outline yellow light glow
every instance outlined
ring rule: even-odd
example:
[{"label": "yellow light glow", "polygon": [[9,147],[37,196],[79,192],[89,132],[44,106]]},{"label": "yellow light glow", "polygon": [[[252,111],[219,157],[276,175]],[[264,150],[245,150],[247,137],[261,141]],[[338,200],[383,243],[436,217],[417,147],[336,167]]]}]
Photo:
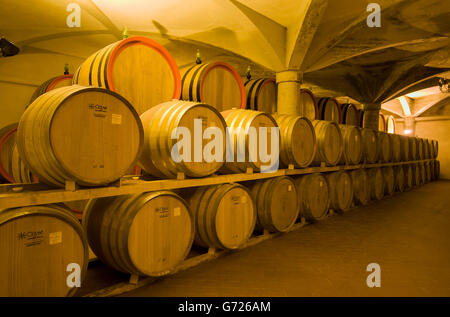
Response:
[{"label": "yellow light glow", "polygon": [[405,129],[404,132],[404,134],[411,134],[412,130],[408,129]]},{"label": "yellow light glow", "polygon": [[402,106],[404,114],[407,116],[410,116],[411,114],[409,106],[407,99],[403,96],[402,95],[399,99],[400,102]]}]

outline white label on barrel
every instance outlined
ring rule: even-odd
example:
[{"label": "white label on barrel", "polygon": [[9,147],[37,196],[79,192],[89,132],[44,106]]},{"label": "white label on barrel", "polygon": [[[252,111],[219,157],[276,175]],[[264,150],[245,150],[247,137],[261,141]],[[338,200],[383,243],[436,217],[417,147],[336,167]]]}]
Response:
[{"label": "white label on barrel", "polygon": [[241,203],[245,204],[247,201],[247,200],[246,196],[241,196]]},{"label": "white label on barrel", "polygon": [[112,114],[112,124],[119,125],[121,125],[122,121],[122,115],[118,114]]},{"label": "white label on barrel", "polygon": [[62,232],[51,232],[53,233],[49,233],[49,245],[53,245],[58,244],[62,242]]},{"label": "white label on barrel", "polygon": [[174,216],[180,216],[181,212],[181,211],[180,207],[175,207],[174,210]]}]

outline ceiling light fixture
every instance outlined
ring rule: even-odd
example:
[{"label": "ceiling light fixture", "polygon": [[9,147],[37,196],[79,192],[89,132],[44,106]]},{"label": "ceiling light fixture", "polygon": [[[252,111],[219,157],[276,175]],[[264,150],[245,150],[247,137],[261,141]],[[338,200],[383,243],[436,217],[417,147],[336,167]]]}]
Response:
[{"label": "ceiling light fixture", "polygon": [[1,37],[0,40],[0,51],[3,57],[6,57],[13,56],[19,53],[20,49],[15,45],[11,42],[6,39],[7,38]]}]

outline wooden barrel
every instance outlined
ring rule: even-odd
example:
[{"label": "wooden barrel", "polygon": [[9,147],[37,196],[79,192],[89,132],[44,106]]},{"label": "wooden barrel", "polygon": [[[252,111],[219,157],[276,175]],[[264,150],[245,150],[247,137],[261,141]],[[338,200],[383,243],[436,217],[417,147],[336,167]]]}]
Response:
[{"label": "wooden barrel", "polygon": [[392,148],[391,141],[387,133],[379,131],[378,130],[377,135],[379,153],[378,160],[382,162],[387,162],[391,161],[392,155]]},{"label": "wooden barrel", "polygon": [[420,182],[421,186],[422,185],[424,184],[426,180],[425,167],[424,163],[420,163],[418,164],[419,168]]},{"label": "wooden barrel", "polygon": [[246,105],[246,109],[257,110],[262,112],[273,113],[277,112],[277,88],[276,84],[275,79],[271,78],[262,78],[260,79],[252,79],[245,82]]},{"label": "wooden barrel", "polygon": [[381,168],[371,168],[367,170],[367,172],[370,186],[371,198],[371,199],[376,200],[381,200],[384,196],[385,189],[384,180],[383,174]]},{"label": "wooden barrel", "polygon": [[256,228],[259,230],[267,230],[271,232],[286,232],[293,226],[298,217],[299,212],[298,199],[295,184],[293,179],[287,176],[283,176],[255,182],[250,186],[250,191],[257,208],[257,219]]},{"label": "wooden barrel", "polygon": [[68,265],[73,263],[78,264],[81,271],[80,281],[82,286],[86,273],[88,258],[88,247],[86,239],[79,221],[67,210],[58,205],[42,205],[0,210],[0,280],[0,296],[5,297],[44,297],[48,296],[56,297],[73,295],[78,288],[67,286],[67,280],[70,274],[74,269]]},{"label": "wooden barrel", "polygon": [[412,171],[413,177],[413,186],[416,187],[421,185],[421,182],[420,169],[418,164],[411,164]]},{"label": "wooden barrel", "polygon": [[280,129],[280,160],[283,167],[287,167],[291,164],[298,168],[301,168],[309,166],[314,158],[316,151],[316,137],[314,128],[310,120],[304,117],[289,115],[273,115]]},{"label": "wooden barrel", "polygon": [[333,98],[320,98],[318,102],[318,104],[319,116],[320,120],[332,121],[333,122],[340,123],[341,117],[341,107],[337,100]]},{"label": "wooden barrel", "polygon": [[403,167],[401,165],[399,166],[393,167],[394,177],[394,190],[399,192],[403,192],[405,188],[405,175]]},{"label": "wooden barrel", "polygon": [[430,150],[430,146],[428,141],[430,140],[427,139],[422,139],[423,143],[424,153],[424,159],[429,159],[431,157]]},{"label": "wooden barrel", "polygon": [[361,205],[365,205],[369,202],[370,198],[370,187],[369,178],[367,173],[365,169],[356,169],[350,172],[350,176],[352,180],[353,189],[354,193],[354,200],[356,204]]},{"label": "wooden barrel", "polygon": [[401,158],[401,140],[399,135],[390,133],[387,133],[388,137],[390,138],[391,152],[391,160],[394,162],[400,162]]},{"label": "wooden barrel", "polygon": [[307,174],[294,179],[297,191],[299,210],[300,215],[310,222],[316,221],[326,217],[329,207],[329,190],[327,181],[323,174],[317,173]]},{"label": "wooden barrel", "polygon": [[342,109],[341,114],[342,112],[342,118],[341,122],[344,124],[348,125],[359,126],[360,124],[360,117],[359,112],[355,105],[351,104],[352,103],[348,103],[346,104],[342,104]]},{"label": "wooden barrel", "polygon": [[362,138],[360,128],[355,126],[341,124],[339,125],[343,140],[343,150],[342,155],[340,160],[340,164],[356,165],[360,163],[362,158],[363,150]]},{"label": "wooden barrel", "polygon": [[363,128],[362,127],[361,133],[362,147],[363,153],[363,157],[366,163],[376,163],[378,159],[378,145],[377,132],[371,129]]},{"label": "wooden barrel", "polygon": [[385,117],[380,111],[379,116],[379,129],[377,130],[384,132],[386,132],[387,131],[386,120],[385,121]]},{"label": "wooden barrel", "polygon": [[424,183],[429,183],[431,180],[431,175],[430,166],[429,162],[425,162],[424,164],[424,168],[425,174]]},{"label": "wooden barrel", "polygon": [[[144,141],[141,154],[139,158],[139,166],[149,174],[162,178],[176,178],[178,172],[190,177],[203,177],[215,173],[223,164],[225,159],[226,131],[226,123],[220,114],[214,107],[204,104],[186,101],[174,100],[156,106],[146,111],[141,117],[144,129]],[[204,133],[208,133],[212,133],[209,139],[203,138]],[[217,142],[217,147],[210,147]],[[214,138],[215,142],[210,140]],[[184,141],[186,143],[178,143]]]},{"label": "wooden barrel", "polygon": [[405,182],[404,183],[404,190],[407,191],[412,189],[414,181],[413,178],[413,170],[411,164],[405,164],[404,166],[403,164],[404,178]]},{"label": "wooden barrel", "polygon": [[226,249],[237,249],[243,246],[243,245],[253,233],[256,221],[256,207],[248,190],[240,184],[222,184],[217,186],[201,187],[186,192],[185,197],[191,209],[195,223],[196,232],[195,237],[195,244],[204,247]]},{"label": "wooden barrel", "polygon": [[423,160],[424,158],[423,143],[421,139],[421,138],[416,137],[415,139],[416,143],[416,160]]},{"label": "wooden barrel", "polygon": [[143,132],[142,125],[136,112],[126,99],[116,93],[104,89],[74,85],[53,90],[41,96],[34,101],[21,117],[18,128],[16,141],[20,156],[24,163],[41,182],[57,186],[64,186],[66,180],[74,181],[81,185],[92,186],[105,185],[118,179],[131,167],[135,165],[143,140]]},{"label": "wooden barrel", "polygon": [[338,172],[333,172],[326,175],[327,180],[329,188],[330,198],[330,208],[338,212],[347,210],[351,208],[354,194],[353,189],[352,181],[350,175],[345,171],[336,171]]},{"label": "wooden barrel", "polygon": [[181,84],[182,88],[181,99],[205,103],[214,107],[219,111],[228,110],[234,108],[246,109],[246,95],[243,82],[238,72],[229,64],[222,62],[214,62],[210,63],[197,64],[191,67],[187,68],[181,70],[182,78]]},{"label": "wooden barrel", "polygon": [[[229,150],[233,154],[227,161],[221,170],[224,173],[239,173],[246,172],[247,168],[251,168],[255,171],[268,170],[278,167],[278,153],[274,153],[277,157],[276,162],[263,162],[262,159],[259,154],[259,148],[260,144],[259,136],[260,128],[267,128],[266,138],[268,155],[271,155],[272,139],[277,137],[272,134],[271,128],[278,128],[277,124],[274,118],[269,114],[257,111],[238,109],[233,109],[221,113],[224,118],[229,129],[229,138],[233,145],[227,143],[227,153]],[[280,139],[278,134],[278,141],[280,145]],[[261,139],[261,143],[266,141]]]},{"label": "wooden barrel", "polygon": [[54,89],[72,85],[73,75],[74,74],[66,74],[68,75],[63,75],[54,77],[48,80],[43,83],[38,87],[37,87],[30,100],[29,104],[31,104],[36,98],[45,93]]},{"label": "wooden barrel", "polygon": [[434,160],[430,160],[429,162],[430,168],[430,181],[432,181],[436,180],[435,173],[435,162]]},{"label": "wooden barrel", "polygon": [[438,180],[440,176],[440,161],[436,160],[433,162],[435,163],[434,168],[435,180]]},{"label": "wooden barrel", "polygon": [[87,235],[91,249],[99,258],[104,263],[122,272],[146,276],[161,276],[169,273],[184,260],[190,250],[194,237],[194,221],[187,204],[181,197],[170,191],[153,192],[96,199],[90,201],[85,209],[83,217],[83,226]]},{"label": "wooden barrel", "polygon": [[21,159],[16,145],[15,144],[12,155],[11,160],[12,175],[14,180],[14,183],[29,183],[38,182],[38,180],[26,166],[22,159]]},{"label": "wooden barrel", "polygon": [[436,159],[438,155],[438,151],[439,145],[437,140],[433,140],[433,158]]},{"label": "wooden barrel", "polygon": [[148,38],[140,36],[132,36],[120,41],[113,43],[94,53],[83,62],[74,75],[73,83],[86,86],[93,86],[105,88],[118,93],[131,103],[139,115],[159,103],[179,98],[181,93],[181,79],[178,67],[170,54],[163,46]]},{"label": "wooden barrel", "polygon": [[383,167],[382,169],[383,179],[385,190],[385,194],[390,196],[391,194],[392,196],[395,190],[395,177],[393,168],[389,166],[390,167]]},{"label": "wooden barrel", "polygon": [[0,180],[4,182],[8,182],[13,183],[15,182],[12,173],[12,157],[15,144],[15,140],[17,129],[18,123],[14,123],[3,127],[0,131]]},{"label": "wooden barrel", "polygon": [[406,136],[402,135],[398,135],[398,136],[400,139],[400,160],[403,161],[408,161],[409,159],[410,152],[409,151],[409,138]]},{"label": "wooden barrel", "polygon": [[417,145],[416,138],[414,137],[408,136],[409,148],[409,160],[416,160],[417,158]]},{"label": "wooden barrel", "polygon": [[300,92],[300,99],[298,111],[298,115],[304,117],[308,118],[310,120],[315,120],[319,119],[319,112],[317,103],[316,99],[314,95],[310,90],[306,89],[301,89]]},{"label": "wooden barrel", "polygon": [[318,120],[313,120],[312,123],[314,127],[316,136],[317,146],[317,150],[313,162],[314,165],[319,165],[323,162],[329,166],[333,166],[338,164],[342,154],[343,148],[343,140],[342,136],[341,131],[338,124],[334,122],[330,121]]}]

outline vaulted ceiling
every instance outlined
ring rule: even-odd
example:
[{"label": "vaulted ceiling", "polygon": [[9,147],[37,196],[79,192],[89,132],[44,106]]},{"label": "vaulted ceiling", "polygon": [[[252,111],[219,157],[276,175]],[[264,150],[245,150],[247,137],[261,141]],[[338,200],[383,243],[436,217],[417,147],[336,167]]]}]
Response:
[{"label": "vaulted ceiling", "polygon": [[[180,66],[191,63],[197,49],[208,58],[221,58],[234,64],[243,76],[247,67],[251,65],[255,76],[269,76],[280,70],[295,69],[304,72],[304,85],[313,87],[318,93],[349,97],[359,102],[386,102],[417,87],[421,89],[437,85],[436,75],[449,77],[450,63],[450,1],[434,0],[376,0],[381,8],[381,28],[367,26],[367,4],[373,1],[335,0],[197,0],[193,1],[173,0],[0,0],[0,34],[21,47],[20,55],[0,59],[0,81],[34,86],[51,76],[55,68],[48,65],[69,63],[72,71],[91,53],[122,37],[122,32],[126,26],[130,35],[146,35],[165,45]],[[81,7],[81,28],[69,28],[66,24],[68,3],[78,3]]]}]

